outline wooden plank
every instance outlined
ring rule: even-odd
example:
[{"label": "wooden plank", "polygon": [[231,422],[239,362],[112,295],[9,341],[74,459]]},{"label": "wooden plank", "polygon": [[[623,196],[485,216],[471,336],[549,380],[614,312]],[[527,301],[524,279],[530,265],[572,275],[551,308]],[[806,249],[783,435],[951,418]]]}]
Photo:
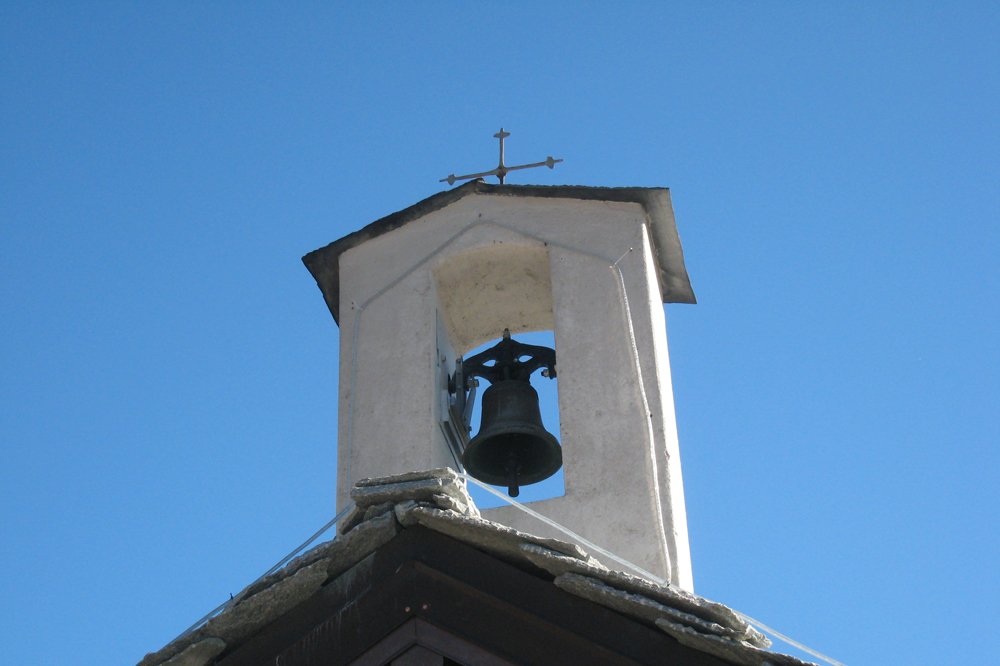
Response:
[{"label": "wooden plank", "polygon": [[419,645],[413,645],[406,651],[391,662],[391,666],[443,666],[444,659],[442,655],[423,646]]},{"label": "wooden plank", "polygon": [[349,666],[382,666],[417,642],[417,629],[416,624],[417,618],[412,618],[396,629],[366,650],[363,654],[350,662]]},{"label": "wooden plank", "polygon": [[416,628],[417,640],[420,644],[431,647],[450,659],[466,666],[518,666],[518,665],[480,647],[430,623],[419,618],[414,618]]},{"label": "wooden plank", "polygon": [[[726,666],[726,662],[682,645],[665,633],[554,587],[550,577],[525,563],[528,572],[438,533],[414,525],[378,550],[349,587],[335,581],[219,661],[219,666],[346,666],[357,660],[357,666],[383,666],[415,643],[466,666],[661,666]],[[379,645],[382,651],[372,651],[370,661],[360,658]]]}]

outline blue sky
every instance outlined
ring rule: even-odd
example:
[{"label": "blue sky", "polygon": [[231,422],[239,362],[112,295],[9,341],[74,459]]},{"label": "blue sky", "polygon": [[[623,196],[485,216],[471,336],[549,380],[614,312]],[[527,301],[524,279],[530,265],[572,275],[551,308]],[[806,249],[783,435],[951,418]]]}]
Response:
[{"label": "blue sky", "polygon": [[0,3],[0,535],[0,636],[8,663],[132,664],[263,572],[334,515],[338,330],[300,256],[447,187],[438,178],[494,167],[498,127],[509,130],[508,163],[565,158],[557,167],[513,174],[510,183],[669,187],[698,305],[666,307],[696,589],[850,665],[986,662],[993,658],[1000,590],[998,372],[1000,365],[1000,7],[995,3],[625,3],[365,4],[306,3]]}]

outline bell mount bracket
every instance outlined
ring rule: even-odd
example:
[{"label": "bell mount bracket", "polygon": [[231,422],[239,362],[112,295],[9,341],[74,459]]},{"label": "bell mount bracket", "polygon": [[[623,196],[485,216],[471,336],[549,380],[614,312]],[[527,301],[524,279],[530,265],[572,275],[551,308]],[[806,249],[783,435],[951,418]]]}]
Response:
[{"label": "bell mount bracket", "polygon": [[530,375],[540,368],[544,368],[542,375],[552,379],[556,377],[556,358],[554,350],[546,347],[526,344],[513,340],[508,329],[504,329],[503,338],[497,345],[465,360],[462,364],[463,382],[467,387],[473,377],[481,377],[493,384],[501,381],[514,380],[530,383]]}]

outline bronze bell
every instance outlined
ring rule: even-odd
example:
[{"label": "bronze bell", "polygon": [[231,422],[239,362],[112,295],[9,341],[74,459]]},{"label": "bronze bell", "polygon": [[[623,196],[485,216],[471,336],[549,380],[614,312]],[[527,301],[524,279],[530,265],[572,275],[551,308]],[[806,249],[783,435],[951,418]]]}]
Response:
[{"label": "bronze bell", "polygon": [[470,475],[492,485],[507,485],[510,497],[519,495],[519,486],[537,483],[553,475],[562,465],[561,449],[557,439],[543,428],[540,412],[538,394],[527,381],[508,380],[493,384],[483,393],[481,426],[478,435],[468,444],[463,457],[463,464]]},{"label": "bronze bell", "polygon": [[536,483],[553,475],[562,465],[561,448],[556,438],[543,427],[537,393],[528,380],[531,373],[544,366],[543,376],[555,378],[555,351],[548,348],[524,344],[511,340],[509,330],[505,329],[503,340],[494,347],[467,360],[462,368],[468,381],[474,376],[480,376],[492,382],[482,396],[482,418],[480,430],[465,449],[462,463],[470,475],[492,485],[506,485],[511,498],[519,495],[519,486]]}]

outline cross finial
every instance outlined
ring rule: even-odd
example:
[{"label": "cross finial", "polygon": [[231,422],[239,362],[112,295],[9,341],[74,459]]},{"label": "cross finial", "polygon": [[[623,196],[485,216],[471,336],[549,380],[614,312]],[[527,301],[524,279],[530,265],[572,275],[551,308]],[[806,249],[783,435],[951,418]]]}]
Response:
[{"label": "cross finial", "polygon": [[504,184],[506,174],[511,171],[542,166],[546,166],[552,169],[556,163],[562,162],[562,159],[555,159],[550,156],[545,161],[536,163],[509,167],[504,164],[504,139],[511,135],[502,128],[493,137],[498,138],[500,142],[499,151],[499,166],[491,171],[461,176],[450,175],[446,178],[440,180],[439,182],[448,182],[451,186],[457,181],[489,176],[494,175],[499,178],[500,184]]},{"label": "cross finial", "polygon": [[504,183],[505,170],[506,168],[504,162],[504,139],[510,135],[510,133],[505,132],[503,127],[501,127],[500,131],[492,136],[499,139],[499,165],[497,170],[501,185]]}]

